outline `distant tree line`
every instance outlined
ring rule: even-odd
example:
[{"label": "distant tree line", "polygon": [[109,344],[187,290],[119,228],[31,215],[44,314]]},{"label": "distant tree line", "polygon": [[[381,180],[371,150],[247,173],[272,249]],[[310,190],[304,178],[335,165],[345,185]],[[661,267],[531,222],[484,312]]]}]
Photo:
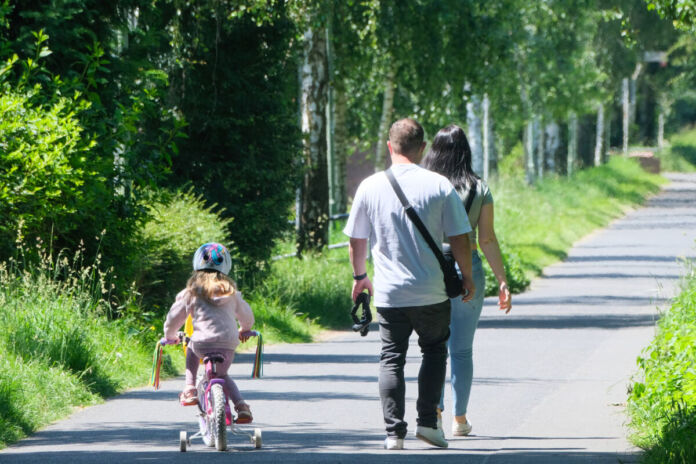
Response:
[{"label": "distant tree line", "polygon": [[550,174],[570,175],[576,169],[604,162],[609,146],[626,149],[629,143],[659,143],[668,122],[674,127],[694,117],[683,102],[695,102],[693,34],[673,27],[671,13],[688,26],[693,18],[680,1],[600,0],[345,0],[0,0],[0,84],[2,88],[0,139],[0,259],[14,256],[18,230],[28,240],[51,238],[57,248],[100,250],[128,281],[146,250],[131,245],[148,214],[147,206],[165,190],[191,188],[227,219],[242,278],[261,272],[271,256],[272,244],[295,222],[298,252],[320,249],[327,244],[329,215],[346,211],[348,202],[345,185],[347,158],[357,149],[372,151],[376,169],[385,168],[387,126],[398,117],[413,116],[423,123],[429,135],[450,122],[467,126],[477,172],[487,177],[516,144],[523,144],[526,179],[531,183]]}]

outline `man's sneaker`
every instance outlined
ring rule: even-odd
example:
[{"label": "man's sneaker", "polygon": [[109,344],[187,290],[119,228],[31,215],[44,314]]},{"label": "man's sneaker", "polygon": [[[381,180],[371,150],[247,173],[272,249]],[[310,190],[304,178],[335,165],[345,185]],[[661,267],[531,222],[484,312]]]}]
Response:
[{"label": "man's sneaker", "polygon": [[443,430],[440,428],[434,428],[423,426],[417,426],[416,431],[416,437],[425,442],[437,447],[448,448],[448,443],[445,439]]},{"label": "man's sneaker", "polygon": [[384,445],[385,450],[402,450],[404,447],[404,439],[393,436],[388,436],[385,440]]},{"label": "man's sneaker", "polygon": [[464,423],[460,423],[453,419],[452,426],[452,434],[455,436],[465,436],[469,435],[472,430],[472,425],[468,420]]}]

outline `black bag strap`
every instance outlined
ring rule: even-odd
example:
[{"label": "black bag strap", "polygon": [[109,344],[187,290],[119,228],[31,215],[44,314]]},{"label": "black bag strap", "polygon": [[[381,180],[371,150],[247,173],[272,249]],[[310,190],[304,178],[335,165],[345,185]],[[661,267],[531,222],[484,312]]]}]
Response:
[{"label": "black bag strap", "polygon": [[446,272],[446,262],[443,253],[434,241],[431,235],[422,221],[405,196],[401,188],[390,169],[387,169],[385,172],[394,191],[402,204],[407,215],[419,231],[435,255],[443,272]]},{"label": "black bag strap", "polygon": [[473,203],[473,201],[476,195],[476,191],[477,185],[475,182],[474,185],[470,188],[468,193],[467,196],[465,204],[465,209],[468,215],[469,212]]}]

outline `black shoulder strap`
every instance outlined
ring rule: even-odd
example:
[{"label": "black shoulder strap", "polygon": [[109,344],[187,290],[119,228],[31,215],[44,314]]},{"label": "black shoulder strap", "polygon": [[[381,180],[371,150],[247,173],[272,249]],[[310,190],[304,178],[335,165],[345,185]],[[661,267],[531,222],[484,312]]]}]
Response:
[{"label": "black shoulder strap", "polygon": [[403,192],[390,169],[385,171],[385,172],[394,191],[402,204],[407,215],[419,231],[435,255],[441,267],[444,271],[446,264],[444,256],[442,252],[438,247],[422,221],[405,196]]},{"label": "black shoulder strap", "polygon": [[473,201],[476,195],[477,184],[475,182],[474,185],[470,188],[466,198],[465,207],[467,214],[468,214],[470,210],[473,203]]}]

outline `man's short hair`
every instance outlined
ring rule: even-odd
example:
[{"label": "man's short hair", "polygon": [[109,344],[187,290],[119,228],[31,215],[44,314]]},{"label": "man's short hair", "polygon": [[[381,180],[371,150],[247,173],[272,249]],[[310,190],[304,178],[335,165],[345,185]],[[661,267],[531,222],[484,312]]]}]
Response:
[{"label": "man's short hair", "polygon": [[409,155],[419,150],[423,143],[424,139],[424,131],[421,125],[413,119],[409,118],[404,118],[393,123],[389,131],[389,140],[394,151],[400,154]]}]

